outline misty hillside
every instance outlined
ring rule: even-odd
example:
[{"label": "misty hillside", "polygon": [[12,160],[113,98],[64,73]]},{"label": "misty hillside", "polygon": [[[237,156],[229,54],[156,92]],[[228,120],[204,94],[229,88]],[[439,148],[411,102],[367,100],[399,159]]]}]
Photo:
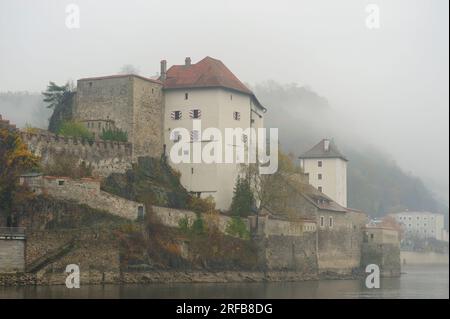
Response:
[{"label": "misty hillside", "polygon": [[448,212],[448,208],[433,197],[432,193],[419,178],[406,173],[399,167],[381,150],[371,149],[361,141],[361,137],[350,140],[341,134],[345,127],[345,123],[335,114],[325,98],[307,88],[294,85],[281,85],[272,81],[254,86],[254,90],[259,99],[268,109],[265,120],[266,127],[279,127],[279,137],[282,149],[297,156],[312,147],[324,137],[335,138],[337,144],[349,160],[348,171],[348,206],[354,208],[363,210],[373,216],[382,216],[387,213],[405,209],[414,210],[424,210],[444,213]]},{"label": "misty hillside", "polygon": [[20,92],[8,92],[4,93],[0,93],[0,114],[21,128],[27,124],[37,127],[46,129],[48,125],[48,120],[51,114],[51,110],[47,109],[42,99],[42,95],[40,93]]}]

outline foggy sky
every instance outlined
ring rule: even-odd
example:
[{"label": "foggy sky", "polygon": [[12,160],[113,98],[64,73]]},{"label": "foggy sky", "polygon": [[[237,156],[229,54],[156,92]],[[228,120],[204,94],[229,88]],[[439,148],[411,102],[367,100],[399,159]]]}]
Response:
[{"label": "foggy sky", "polygon": [[[154,76],[159,70],[159,60],[166,59],[169,65],[183,63],[185,56],[191,56],[193,63],[208,55],[222,60],[242,81],[252,84],[271,79],[281,83],[296,83],[307,86],[328,99],[330,104],[341,116],[342,130],[390,153],[401,167],[425,179],[442,185],[443,193],[448,193],[449,158],[448,29],[448,0],[412,0],[272,1],[129,1],[74,0],[70,1],[0,0],[0,91],[42,91],[50,80],[60,83],[88,76],[116,74],[125,63],[137,66],[143,76]],[[380,6],[380,29],[368,29],[365,24],[366,15],[365,8],[369,2]],[[80,6],[80,29],[67,29],[65,8],[71,2]]]}]

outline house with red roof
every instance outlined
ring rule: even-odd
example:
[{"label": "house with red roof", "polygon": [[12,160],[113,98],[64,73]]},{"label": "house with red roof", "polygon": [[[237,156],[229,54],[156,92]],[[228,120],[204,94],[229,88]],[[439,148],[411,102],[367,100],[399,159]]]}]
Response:
[{"label": "house with red roof", "polygon": [[[199,161],[194,160],[193,148],[180,150],[181,155],[189,157],[190,161],[179,162],[172,160],[171,151],[179,145],[181,133],[188,132],[190,141],[203,149],[209,143],[214,142],[224,137],[226,128],[237,129],[263,128],[263,117],[266,110],[251,90],[244,84],[218,59],[207,57],[193,64],[188,56],[184,64],[174,65],[168,68],[165,60],[161,61],[159,78],[153,78],[130,74],[78,79],[74,110],[74,116],[77,121],[84,123],[89,130],[98,137],[106,129],[120,129],[127,132],[128,140],[133,146],[132,156],[134,160],[141,156],[159,157],[164,154],[175,169],[181,173],[181,182],[188,191],[202,198],[212,196],[218,209],[227,210],[230,206],[236,179],[240,173],[241,165],[234,160],[229,163],[223,163],[225,159],[204,163],[203,158]],[[234,159],[244,146],[234,141],[221,143],[221,150],[211,150],[209,155],[215,158],[227,150],[232,150]],[[215,128],[217,133],[207,136],[206,128]],[[200,129],[193,123],[202,123]],[[243,139],[249,138],[244,134]]]}]

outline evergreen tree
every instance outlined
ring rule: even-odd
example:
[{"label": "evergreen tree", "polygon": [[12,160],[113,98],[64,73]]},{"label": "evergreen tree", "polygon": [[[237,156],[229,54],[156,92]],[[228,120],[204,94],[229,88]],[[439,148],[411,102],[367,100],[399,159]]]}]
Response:
[{"label": "evergreen tree", "polygon": [[246,217],[251,212],[254,202],[254,197],[249,180],[245,178],[238,177],[234,190],[231,206],[231,211],[233,215],[241,217]]},{"label": "evergreen tree", "polygon": [[59,86],[53,82],[50,81],[45,92],[41,92],[44,97],[43,101],[47,104],[47,108],[52,109],[54,114],[50,117],[48,130],[54,133],[57,133],[60,127],[62,122],[70,121],[72,118],[72,108],[74,92],[73,86],[68,82],[64,86]]}]

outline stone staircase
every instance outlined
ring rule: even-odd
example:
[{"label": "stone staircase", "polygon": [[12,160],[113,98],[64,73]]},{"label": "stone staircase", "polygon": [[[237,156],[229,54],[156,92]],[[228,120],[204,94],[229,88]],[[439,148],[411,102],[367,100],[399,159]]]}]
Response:
[{"label": "stone staircase", "polygon": [[72,240],[55,249],[40,257],[31,263],[26,267],[26,272],[31,273],[35,273],[66,255],[75,247],[76,241],[77,240],[73,239]]}]

